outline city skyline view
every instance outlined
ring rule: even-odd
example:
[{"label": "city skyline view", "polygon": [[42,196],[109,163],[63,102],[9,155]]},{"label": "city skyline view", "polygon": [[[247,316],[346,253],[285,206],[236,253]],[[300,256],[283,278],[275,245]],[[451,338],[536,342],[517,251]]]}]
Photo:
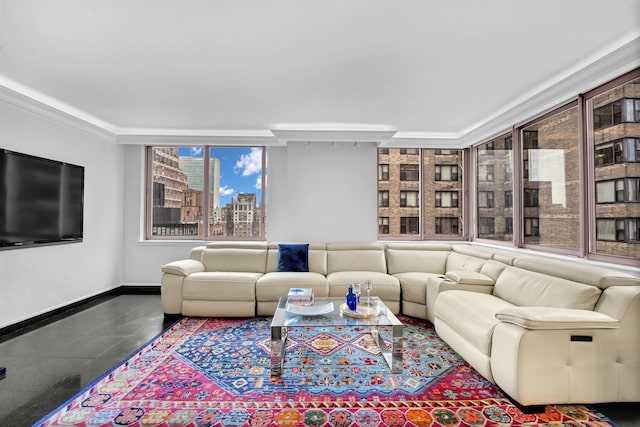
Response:
[{"label": "city skyline view", "polygon": [[[262,195],[262,149],[259,147],[210,147],[210,158],[214,157],[220,160],[220,177],[219,198],[220,206],[224,206],[241,193],[251,193],[256,194],[256,202],[259,206]],[[178,152],[179,156],[188,156],[198,158],[204,158],[204,147],[179,147]]]}]

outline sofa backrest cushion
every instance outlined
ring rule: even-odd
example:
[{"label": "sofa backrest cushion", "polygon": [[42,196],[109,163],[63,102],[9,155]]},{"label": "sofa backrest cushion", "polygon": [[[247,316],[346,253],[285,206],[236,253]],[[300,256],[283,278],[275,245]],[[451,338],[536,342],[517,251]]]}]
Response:
[{"label": "sofa backrest cushion", "polygon": [[500,298],[518,306],[537,306],[593,310],[599,298],[601,291],[598,287],[572,281],[536,272],[524,270],[513,266],[507,266],[498,278],[494,287],[494,295]]},{"label": "sofa backrest cushion", "polygon": [[597,286],[603,289],[609,286],[621,286],[628,285],[635,286],[640,285],[640,278],[631,275],[624,272],[602,267],[588,265],[584,263],[570,262],[560,260],[546,259],[542,259],[538,257],[523,257],[519,256],[514,261],[513,265],[525,269],[555,276],[570,280]]},{"label": "sofa backrest cushion", "polygon": [[491,249],[484,247],[480,246],[476,246],[468,244],[455,244],[451,246],[453,251],[461,254],[483,259],[487,260],[492,258],[493,252]]},{"label": "sofa backrest cushion", "polygon": [[386,255],[388,274],[394,274],[412,272],[418,272],[440,274],[445,274],[446,261],[450,253],[450,251],[435,245],[433,249],[427,249],[424,244],[422,248],[409,249],[409,248],[398,249],[386,248]]},{"label": "sofa backrest cushion", "polygon": [[377,243],[361,242],[363,243],[336,242],[338,243],[327,243],[327,272],[330,273],[340,271],[367,271],[387,273],[385,254],[382,245]]},{"label": "sofa backrest cushion", "polygon": [[205,267],[205,271],[210,272],[218,271],[223,272],[246,272],[265,273],[266,269],[267,251],[266,247],[262,249],[234,248],[208,248],[203,251],[202,256],[202,262]]},{"label": "sofa backrest cushion", "polygon": [[465,255],[455,252],[451,252],[447,258],[446,267],[446,271],[458,270],[462,270],[479,272],[484,264],[487,260],[482,258],[478,258],[474,256]]},{"label": "sofa backrest cushion", "polygon": [[506,267],[506,265],[500,262],[492,260],[487,260],[483,265],[480,271],[484,275],[489,277],[496,281],[499,275],[503,272]]},{"label": "sofa backrest cushion", "polygon": [[206,248],[206,246],[199,246],[191,249],[190,254],[190,259],[198,261],[201,261],[203,252]]},{"label": "sofa backrest cushion", "polygon": [[[326,243],[318,243],[310,242],[308,250],[308,257],[309,271],[321,274],[326,276],[327,270],[327,262]],[[268,251],[266,272],[274,272],[278,271],[279,247],[279,242],[273,242],[269,244]]]}]

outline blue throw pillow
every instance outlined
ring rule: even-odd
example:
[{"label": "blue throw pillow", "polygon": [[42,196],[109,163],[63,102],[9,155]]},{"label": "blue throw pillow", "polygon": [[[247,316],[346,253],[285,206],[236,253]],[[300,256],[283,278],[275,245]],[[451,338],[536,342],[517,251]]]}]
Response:
[{"label": "blue throw pillow", "polygon": [[279,244],[278,269],[279,272],[309,272],[308,255],[308,244]]}]

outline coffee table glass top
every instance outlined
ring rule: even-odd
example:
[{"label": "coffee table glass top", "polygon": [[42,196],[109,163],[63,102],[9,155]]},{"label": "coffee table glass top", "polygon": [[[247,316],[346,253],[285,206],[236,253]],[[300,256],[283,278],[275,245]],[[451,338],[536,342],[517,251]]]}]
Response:
[{"label": "coffee table glass top", "polygon": [[[341,297],[318,297],[314,299],[314,307],[324,306],[326,304],[333,303],[333,311],[324,314],[314,315],[304,315],[292,313],[287,311],[287,297],[280,298],[271,326],[337,326],[341,325],[348,326],[369,326],[373,325],[382,326],[401,326],[402,324],[378,297],[371,296],[370,305],[377,305],[380,315],[361,318],[341,314],[340,306],[345,303],[345,299]],[[360,307],[367,303],[366,298],[361,298]]]}]

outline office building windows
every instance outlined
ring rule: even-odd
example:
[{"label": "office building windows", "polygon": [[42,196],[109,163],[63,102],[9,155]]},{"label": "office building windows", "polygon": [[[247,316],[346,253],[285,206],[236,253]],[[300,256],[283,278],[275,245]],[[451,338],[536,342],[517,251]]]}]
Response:
[{"label": "office building windows", "polygon": [[387,164],[379,164],[378,167],[378,180],[383,181],[387,181],[389,178],[389,165]]},{"label": "office building windows", "polygon": [[419,207],[419,191],[400,191],[400,207]]},{"label": "office building windows", "polygon": [[419,217],[400,217],[400,234],[419,234]]},{"label": "office building windows", "polygon": [[400,181],[419,181],[419,165],[415,164],[400,164]]},{"label": "office building windows", "polygon": [[640,122],[640,99],[626,98],[622,98],[593,109],[593,129],[598,130],[624,123],[629,123]]},{"label": "office building windows", "polygon": [[381,207],[388,207],[389,205],[389,191],[379,191],[378,194],[378,206]]},{"label": "office building windows", "polygon": [[640,243],[638,237],[638,229],[640,213],[640,121],[640,80],[637,76],[627,79],[618,79],[619,84],[607,86],[606,90],[596,91],[586,97],[587,123],[587,144],[593,151],[593,167],[589,169],[595,187],[592,209],[595,214],[595,230],[591,230],[590,239],[592,252],[599,255],[640,259]]},{"label": "office building windows", "polygon": [[458,181],[458,165],[435,165],[435,181]]},{"label": "office building windows", "polygon": [[435,235],[458,235],[458,218],[446,217],[435,217]]},{"label": "office building windows", "polygon": [[482,235],[493,235],[495,232],[495,219],[492,217],[481,217],[480,216],[478,225],[479,233]]},{"label": "office building windows", "polygon": [[389,218],[387,217],[379,217],[378,220],[378,233],[381,234],[389,234]]},{"label": "office building windows", "polygon": [[483,208],[493,208],[495,204],[494,193],[493,191],[478,191],[478,207]]},{"label": "office building windows", "polygon": [[458,207],[458,191],[435,191],[435,207]]}]

